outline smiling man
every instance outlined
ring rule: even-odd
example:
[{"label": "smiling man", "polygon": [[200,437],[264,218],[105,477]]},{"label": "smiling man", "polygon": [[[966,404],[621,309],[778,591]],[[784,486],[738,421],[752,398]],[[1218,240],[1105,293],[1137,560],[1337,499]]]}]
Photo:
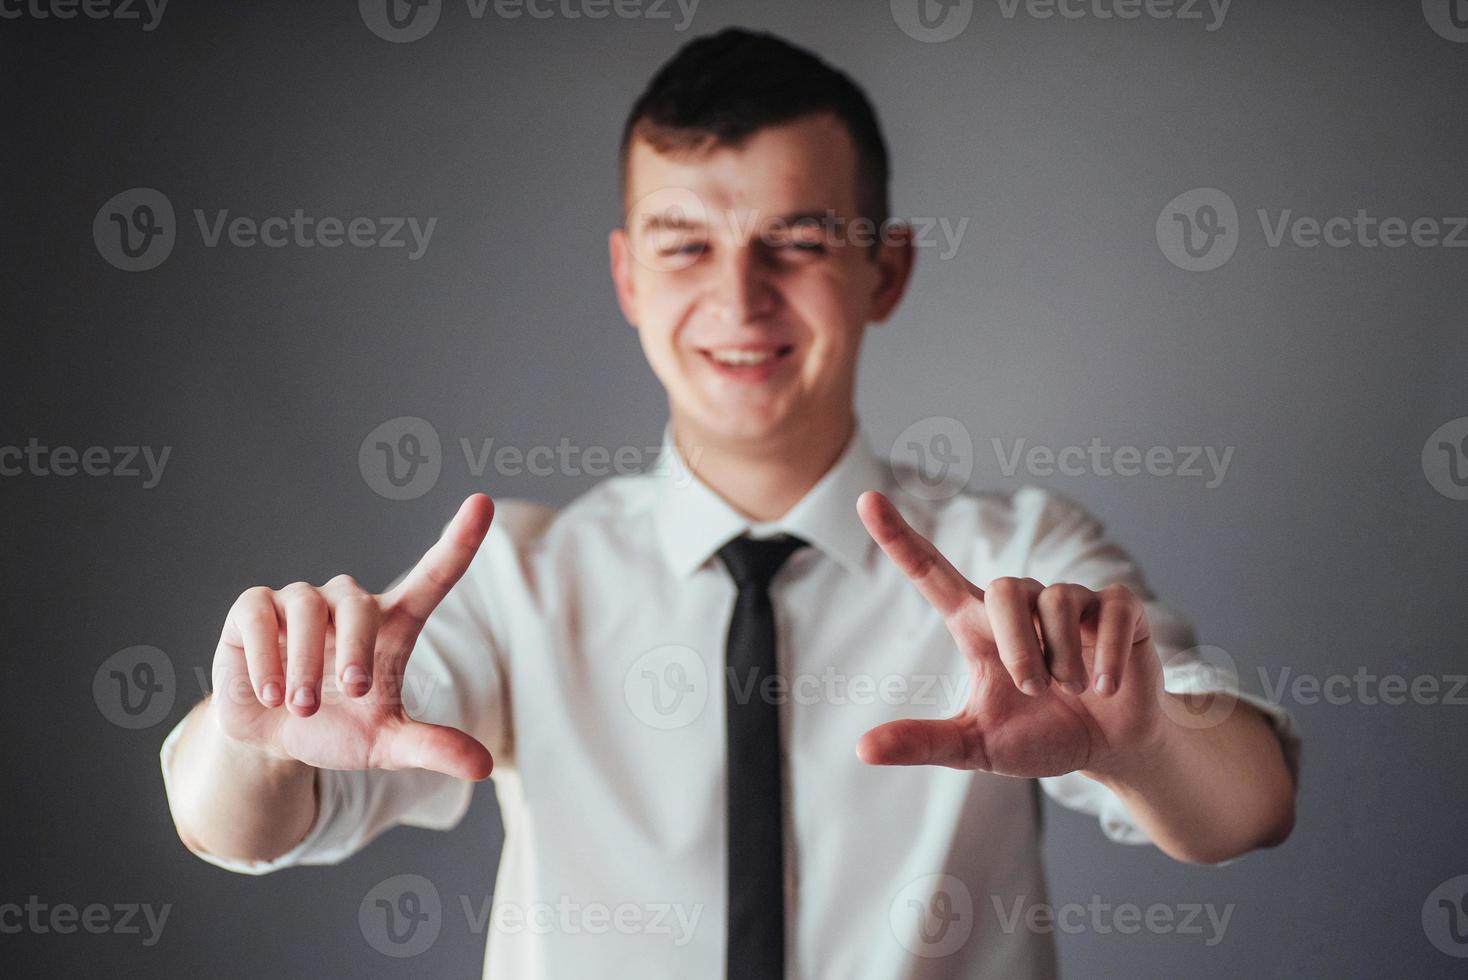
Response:
[{"label": "smiling man", "polygon": [[228,612],[213,666],[214,693],[167,738],[162,755],[170,802],[182,840],[205,860],[245,873],[340,861],[395,824],[449,828],[464,814],[473,781],[493,773],[505,829],[485,966],[488,977],[1035,978],[1055,973],[1051,936],[999,911],[1044,904],[1036,788],[1098,819],[1107,838],[1156,845],[1183,862],[1219,862],[1283,840],[1292,828],[1296,741],[1284,716],[1193,656],[1190,627],[1156,603],[1137,568],[1078,505],[1036,488],[926,502],[910,496],[868,450],[853,412],[857,361],[866,327],[889,317],[906,288],[915,252],[909,234],[888,218],[886,149],[869,102],[847,76],[772,36],[728,31],[687,44],[654,78],[629,115],[621,148],[626,221],[609,239],[616,296],[669,400],[664,456],[650,474],[609,480],[563,511],[472,496],[421,561],[387,593],[371,595],[350,578],[247,590]]}]

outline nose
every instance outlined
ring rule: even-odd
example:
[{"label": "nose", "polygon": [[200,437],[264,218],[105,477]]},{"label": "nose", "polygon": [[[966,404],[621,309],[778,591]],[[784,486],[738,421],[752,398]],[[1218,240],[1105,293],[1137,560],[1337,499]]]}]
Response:
[{"label": "nose", "polygon": [[757,321],[772,314],[776,304],[776,293],[770,280],[770,271],[749,246],[726,249],[709,285],[707,304],[714,317],[727,323],[742,324]]}]

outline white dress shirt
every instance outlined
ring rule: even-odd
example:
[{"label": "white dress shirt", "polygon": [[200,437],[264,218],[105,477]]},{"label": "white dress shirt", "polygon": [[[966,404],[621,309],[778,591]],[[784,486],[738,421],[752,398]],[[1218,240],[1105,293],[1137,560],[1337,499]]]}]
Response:
[{"label": "white dress shirt", "polygon": [[[1095,815],[1111,840],[1143,844],[1147,839],[1112,792],[1078,773],[1035,781],[936,767],[867,767],[854,753],[860,735],[889,719],[951,716],[963,702],[969,670],[937,615],[868,537],[854,510],[859,493],[879,488],[968,578],[981,586],[1005,574],[1100,588],[1120,581],[1143,596],[1170,692],[1236,691],[1236,682],[1185,653],[1194,643],[1189,625],[1154,602],[1136,566],[1074,502],[1036,487],[928,501],[906,493],[857,432],[837,464],[779,521],[754,526],[695,478],[668,441],[651,473],[606,480],[562,511],[504,500],[474,564],[430,619],[408,666],[404,691],[415,717],[464,729],[490,748],[505,837],[493,898],[485,975],[499,980],[542,978],[718,978],[724,969],[726,803],[723,650],[736,590],[715,552],[738,534],[792,533],[811,543],[789,559],[772,585],[778,628],[786,791],[787,977],[892,980],[910,977],[1045,978],[1056,971],[1052,938],[998,912],[1046,902],[1040,857],[1037,785],[1064,805]],[[347,772],[319,771],[319,816],[301,843],[274,861],[251,863],[199,856],[226,869],[257,874],[293,865],[338,863],[395,824],[448,829],[465,814],[472,784],[420,770]],[[1278,707],[1244,695],[1271,716],[1293,767],[1299,743]],[[165,775],[177,728],[163,748]]]}]

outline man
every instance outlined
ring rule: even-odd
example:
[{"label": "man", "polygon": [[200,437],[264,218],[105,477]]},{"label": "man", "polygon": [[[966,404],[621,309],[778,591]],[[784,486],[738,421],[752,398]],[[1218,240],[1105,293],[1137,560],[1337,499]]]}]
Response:
[{"label": "man", "polygon": [[[1113,840],[1152,841],[1178,860],[1215,863],[1284,840],[1293,824],[1293,740],[1284,717],[1232,697],[1233,684],[1189,654],[1190,628],[1154,603],[1136,567],[1074,503],[1037,489],[928,502],[906,493],[867,451],[853,412],[857,359],[866,325],[887,319],[908,283],[914,246],[904,227],[887,221],[887,152],[868,100],[846,76],[772,36],[730,30],[689,43],[656,75],[627,118],[622,153],[626,224],[609,235],[616,296],[669,400],[664,456],[650,474],[608,480],[561,513],[518,503],[471,497],[423,559],[387,593],[372,596],[348,577],[244,592],[227,615],[213,666],[214,693],[171,734],[162,753],[169,798],[182,840],[208,861],[246,873],[343,859],[393,824],[449,828],[464,814],[472,781],[494,774],[505,830],[486,971],[492,977],[1047,977],[1055,970],[1049,934],[1006,923],[993,909],[1044,902],[1034,780],[1063,803],[1097,815]],[[589,910],[633,910],[609,922]]]}]

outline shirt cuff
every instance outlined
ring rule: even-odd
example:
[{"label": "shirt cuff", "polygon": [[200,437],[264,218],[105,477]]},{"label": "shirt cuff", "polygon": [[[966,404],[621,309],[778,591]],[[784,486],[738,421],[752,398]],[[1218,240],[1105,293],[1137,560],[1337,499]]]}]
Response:
[{"label": "shirt cuff", "polygon": [[1302,739],[1292,716],[1280,705],[1261,696],[1241,690],[1236,677],[1203,663],[1195,662],[1168,669],[1165,676],[1165,689],[1172,694],[1203,694],[1224,692],[1257,709],[1270,724],[1280,743],[1285,761],[1295,785],[1299,784],[1302,746]]}]

